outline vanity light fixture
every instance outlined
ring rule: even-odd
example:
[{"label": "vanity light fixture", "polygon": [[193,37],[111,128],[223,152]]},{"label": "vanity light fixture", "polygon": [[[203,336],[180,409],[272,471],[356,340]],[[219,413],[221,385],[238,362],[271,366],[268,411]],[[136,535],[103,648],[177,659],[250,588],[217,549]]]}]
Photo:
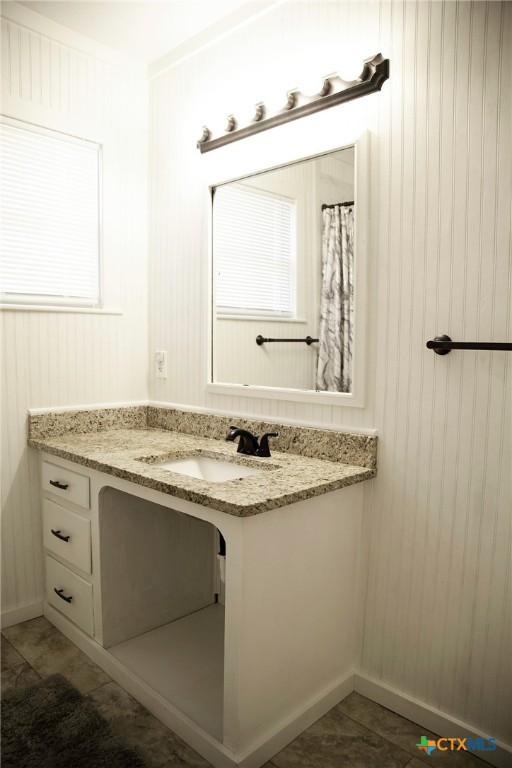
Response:
[{"label": "vanity light fixture", "polygon": [[285,105],[275,115],[267,116],[265,105],[261,103],[256,104],[253,117],[247,126],[240,127],[234,114],[228,116],[224,135],[213,138],[210,130],[205,125],[197,145],[202,154],[227,144],[268,129],[379,90],[389,76],[389,59],[385,59],[380,53],[366,60],[365,59],[361,75],[353,81],[346,81],[337,74],[325,76],[320,92],[310,97],[297,90],[288,91]]}]

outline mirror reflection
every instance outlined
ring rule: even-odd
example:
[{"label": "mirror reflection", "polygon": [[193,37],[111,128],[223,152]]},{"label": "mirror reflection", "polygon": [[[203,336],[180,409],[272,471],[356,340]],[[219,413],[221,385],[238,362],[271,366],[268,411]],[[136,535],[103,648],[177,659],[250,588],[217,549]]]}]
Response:
[{"label": "mirror reflection", "polygon": [[329,392],[350,393],[352,385],[352,349],[354,334],[354,146],[219,186],[213,190],[213,266],[212,369],[214,382]]}]

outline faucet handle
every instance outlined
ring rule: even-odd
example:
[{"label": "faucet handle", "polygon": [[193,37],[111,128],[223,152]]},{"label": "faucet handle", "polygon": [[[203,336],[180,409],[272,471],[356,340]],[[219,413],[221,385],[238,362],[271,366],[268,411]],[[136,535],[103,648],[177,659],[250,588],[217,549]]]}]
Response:
[{"label": "faucet handle", "polygon": [[234,441],[235,437],[234,433],[238,428],[237,426],[231,425],[227,434],[225,438],[226,441]]},{"label": "faucet handle", "polygon": [[278,437],[278,432],[269,432],[271,433],[266,433],[260,438],[259,448],[257,452],[257,456],[262,457],[270,457],[271,455],[269,445],[268,438],[273,437]]}]

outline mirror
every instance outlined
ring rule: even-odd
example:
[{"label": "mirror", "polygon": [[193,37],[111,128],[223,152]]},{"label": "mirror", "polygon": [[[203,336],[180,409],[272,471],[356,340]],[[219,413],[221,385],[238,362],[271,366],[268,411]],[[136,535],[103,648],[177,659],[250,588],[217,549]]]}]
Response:
[{"label": "mirror", "polygon": [[355,331],[355,174],[355,146],[349,147],[213,187],[212,252],[212,383],[350,395],[353,390],[353,351]]}]

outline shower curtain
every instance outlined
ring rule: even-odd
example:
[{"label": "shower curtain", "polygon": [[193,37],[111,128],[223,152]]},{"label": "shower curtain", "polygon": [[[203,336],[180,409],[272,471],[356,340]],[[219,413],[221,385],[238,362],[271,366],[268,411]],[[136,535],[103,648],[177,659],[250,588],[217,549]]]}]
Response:
[{"label": "shower curtain", "polygon": [[323,209],[322,252],[322,275],[320,309],[319,345],[316,378],[316,389],[323,391],[350,392],[352,385],[352,356],[354,305],[353,273],[354,263],[354,218],[353,207],[344,206],[340,204]]}]

